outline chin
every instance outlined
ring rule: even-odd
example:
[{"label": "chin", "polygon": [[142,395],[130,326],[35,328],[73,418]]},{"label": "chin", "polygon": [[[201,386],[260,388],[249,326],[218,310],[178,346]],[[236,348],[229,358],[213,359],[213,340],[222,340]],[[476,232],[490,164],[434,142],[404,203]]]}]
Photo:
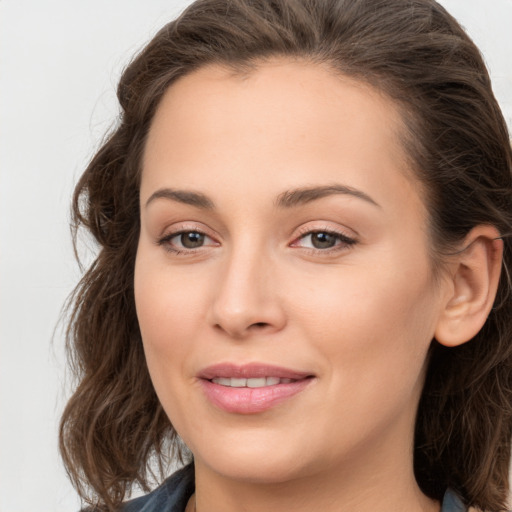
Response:
[{"label": "chin", "polygon": [[286,444],[281,436],[271,439],[267,436],[248,436],[239,436],[236,440],[223,440],[218,438],[205,446],[192,448],[196,462],[202,463],[212,471],[223,477],[248,483],[263,484],[281,483],[305,476],[311,472],[319,471],[322,466],[322,460],[309,460],[298,455],[304,452],[304,444],[297,445],[293,443]]},{"label": "chin", "polygon": [[229,454],[221,459],[214,460],[212,464],[209,464],[210,469],[223,477],[242,482],[254,484],[277,484],[286,482],[298,478],[304,474],[304,468],[297,465],[296,461],[272,458],[266,461],[267,456],[252,457]]}]

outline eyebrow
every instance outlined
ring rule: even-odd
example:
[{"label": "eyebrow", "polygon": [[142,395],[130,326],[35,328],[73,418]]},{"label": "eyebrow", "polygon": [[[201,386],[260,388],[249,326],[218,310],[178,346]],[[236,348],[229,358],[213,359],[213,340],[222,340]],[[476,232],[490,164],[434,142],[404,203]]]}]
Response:
[{"label": "eyebrow", "polygon": [[[367,194],[355,188],[339,184],[332,185],[307,187],[289,190],[282,193],[278,196],[275,202],[276,206],[282,208],[290,208],[305,204],[328,196],[337,194],[353,196],[380,208],[380,205]],[[162,198],[193,206],[202,209],[211,210],[215,208],[214,202],[204,194],[197,192],[175,189],[163,188],[154,192],[146,202],[145,207],[157,199]]]},{"label": "eyebrow", "polygon": [[377,207],[382,208],[379,204],[367,194],[355,188],[339,184],[331,184],[333,185],[308,187],[286,191],[279,195],[276,201],[276,205],[279,207],[289,208],[301,205],[332,195],[339,194],[352,196],[363,200]]},{"label": "eyebrow", "polygon": [[145,205],[146,209],[150,203],[157,199],[163,198],[171,200],[196,207],[201,209],[205,209],[209,210],[214,209],[214,205],[213,201],[203,194],[198,192],[189,191],[165,188],[156,191],[150,196]]}]

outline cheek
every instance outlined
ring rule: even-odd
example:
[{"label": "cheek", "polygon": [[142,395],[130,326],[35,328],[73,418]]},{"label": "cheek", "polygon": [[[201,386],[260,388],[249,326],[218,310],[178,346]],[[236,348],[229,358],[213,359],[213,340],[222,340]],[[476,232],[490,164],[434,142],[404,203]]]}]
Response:
[{"label": "cheek", "polygon": [[435,300],[430,276],[425,264],[409,269],[402,265],[393,262],[386,266],[384,261],[381,267],[369,266],[341,268],[335,273],[317,278],[316,284],[302,288],[296,303],[298,309],[297,316],[307,318],[312,332],[316,333],[316,338],[323,339],[334,337],[360,339],[372,334],[368,342],[372,341],[378,344],[382,338],[389,340],[391,333],[396,332],[407,334],[411,331],[429,337],[433,322]]},{"label": "cheek", "polygon": [[325,285],[304,295],[309,298],[298,315],[310,319],[306,325],[308,338],[316,341],[317,348],[331,364],[332,377],[351,393],[378,393],[378,387],[387,384],[399,392],[400,387],[407,393],[421,376],[427,352],[433,337],[436,321],[436,307],[435,292],[427,262],[420,264],[389,258],[389,265],[382,256],[380,265],[365,266],[364,271],[354,268],[343,269],[337,278],[324,281]]},{"label": "cheek", "polygon": [[179,272],[171,273],[162,258],[154,258],[151,252],[139,247],[135,267],[134,288],[136,309],[148,366],[157,393],[166,388],[165,382],[187,373],[184,364],[187,354],[191,351],[196,330],[200,328],[201,300],[204,300],[204,293],[198,281],[181,279]]},{"label": "cheek", "polygon": [[[408,426],[413,422],[417,405],[423,386],[425,362],[432,337],[435,316],[429,282],[425,276],[415,278],[402,267],[402,275],[398,276],[390,272],[367,272],[359,274],[353,269],[343,282],[343,286],[334,286],[315,296],[311,302],[309,315],[316,318],[315,323],[310,325],[307,338],[315,341],[316,349],[325,363],[327,388],[325,405],[331,412],[322,426],[326,434],[336,439],[340,436],[347,439],[365,439],[381,431],[384,425],[390,426],[402,421]],[[345,423],[343,433],[338,432],[337,422],[332,422],[332,414],[340,418],[352,418]]]},{"label": "cheek", "polygon": [[194,341],[198,336],[197,331],[200,327],[200,299],[204,300],[204,291],[195,280],[183,280],[178,272],[169,272],[169,267],[140,248],[136,259],[134,286],[137,315],[141,332],[146,361],[155,391],[174,428],[186,440],[188,429],[189,407],[193,400],[196,387],[193,382],[193,372],[190,367],[190,356],[195,346]]}]

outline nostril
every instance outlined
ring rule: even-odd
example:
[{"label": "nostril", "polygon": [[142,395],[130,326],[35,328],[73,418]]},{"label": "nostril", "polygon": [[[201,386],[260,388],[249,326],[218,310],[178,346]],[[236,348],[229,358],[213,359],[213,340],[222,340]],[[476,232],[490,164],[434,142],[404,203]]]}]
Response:
[{"label": "nostril", "polygon": [[254,327],[263,328],[261,327],[266,327],[268,324],[264,322],[259,322],[252,324]]}]

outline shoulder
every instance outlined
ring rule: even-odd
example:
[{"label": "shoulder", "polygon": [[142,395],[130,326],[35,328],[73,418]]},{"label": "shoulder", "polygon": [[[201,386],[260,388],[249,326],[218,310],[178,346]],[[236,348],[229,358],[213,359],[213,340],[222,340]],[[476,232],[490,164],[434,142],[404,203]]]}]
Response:
[{"label": "shoulder", "polygon": [[167,479],[156,489],[147,495],[129,501],[123,504],[120,512],[184,512],[185,508],[190,497],[194,491],[194,470],[193,463],[176,472]]}]

